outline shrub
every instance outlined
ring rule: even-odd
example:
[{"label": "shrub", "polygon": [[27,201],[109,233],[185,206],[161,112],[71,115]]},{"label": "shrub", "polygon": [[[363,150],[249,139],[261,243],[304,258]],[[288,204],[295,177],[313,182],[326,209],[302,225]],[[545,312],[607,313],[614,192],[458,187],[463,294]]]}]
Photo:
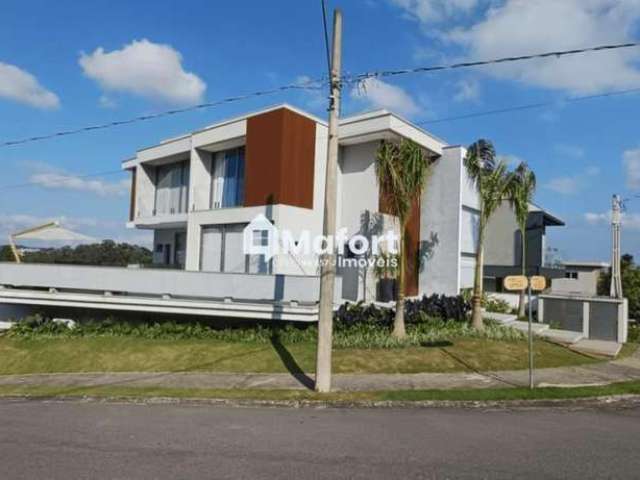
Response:
[{"label": "shrub", "polygon": [[466,322],[471,308],[470,303],[461,296],[447,296],[434,294],[428,297],[424,296],[418,300],[411,300],[406,302],[405,307],[405,313],[409,323],[415,323],[421,320],[421,315],[425,315],[430,318],[436,318],[461,322]]},{"label": "shrub", "polygon": [[483,306],[487,312],[502,313],[512,313],[512,308],[508,302],[499,298],[494,297],[487,295],[483,300]]},{"label": "shrub", "polygon": [[[425,296],[416,300],[406,300],[405,305],[405,321],[408,325],[427,322],[433,319],[442,319],[446,321],[466,322],[470,308],[470,303],[461,296],[449,296],[433,294],[429,297]],[[360,303],[344,303],[338,310],[334,317],[336,324],[355,325],[365,323],[389,326],[393,324],[394,313],[392,309],[378,307],[372,304]]]},{"label": "shrub", "polygon": [[[481,305],[485,310],[489,312],[500,313],[513,313],[513,309],[507,302],[496,297],[492,296],[486,292],[483,292],[482,300]],[[472,299],[473,293],[473,289],[464,289],[461,295],[464,300],[470,303]]]}]

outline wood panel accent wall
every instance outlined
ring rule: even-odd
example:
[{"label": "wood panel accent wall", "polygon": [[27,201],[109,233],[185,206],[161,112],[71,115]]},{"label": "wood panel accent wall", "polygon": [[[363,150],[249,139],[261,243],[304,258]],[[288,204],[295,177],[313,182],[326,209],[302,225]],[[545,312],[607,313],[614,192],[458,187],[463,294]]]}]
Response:
[{"label": "wood panel accent wall", "polygon": [[315,149],[316,139],[316,122],[286,108],[281,108],[248,118],[245,158],[245,191],[244,206],[258,206],[272,204],[283,204],[313,209]]},{"label": "wood panel accent wall", "polygon": [[130,169],[131,175],[130,201],[129,216],[129,221],[134,221],[135,217],[136,201],[137,168]]},{"label": "wood panel accent wall", "polygon": [[[405,294],[408,296],[415,296],[419,294],[419,266],[420,244],[420,198],[418,197],[413,200],[412,212],[408,220],[405,230],[405,240],[406,258],[407,260],[405,274]],[[379,211],[385,214],[389,214],[389,210],[387,202],[381,193],[379,200]]]}]

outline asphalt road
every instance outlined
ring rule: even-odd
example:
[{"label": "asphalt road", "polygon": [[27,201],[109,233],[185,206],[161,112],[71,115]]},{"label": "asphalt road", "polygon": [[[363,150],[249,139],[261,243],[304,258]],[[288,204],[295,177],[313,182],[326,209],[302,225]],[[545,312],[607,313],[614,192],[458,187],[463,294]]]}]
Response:
[{"label": "asphalt road", "polygon": [[64,402],[0,401],[0,479],[77,479],[308,478],[352,478],[375,479],[406,478],[559,478],[637,478],[640,474],[640,409],[564,411],[558,410],[485,411],[474,409],[375,409],[345,410],[240,408],[199,405],[149,405]]}]

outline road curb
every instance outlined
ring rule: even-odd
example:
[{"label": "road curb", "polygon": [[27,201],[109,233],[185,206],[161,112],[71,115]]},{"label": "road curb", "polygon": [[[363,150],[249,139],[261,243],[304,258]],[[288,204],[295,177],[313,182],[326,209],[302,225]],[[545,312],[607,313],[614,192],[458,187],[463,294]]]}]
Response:
[{"label": "road curb", "polygon": [[340,409],[479,409],[492,410],[496,409],[519,410],[525,409],[529,410],[555,408],[569,410],[601,408],[623,409],[640,407],[640,395],[632,394],[564,399],[540,399],[477,401],[456,401],[438,400],[416,401],[361,401],[305,400],[270,400],[206,398],[146,397],[124,396],[103,397],[97,396],[55,396],[9,395],[0,397],[0,401],[26,401],[56,403],[76,402],[114,404],[169,405],[216,406],[245,408]]}]

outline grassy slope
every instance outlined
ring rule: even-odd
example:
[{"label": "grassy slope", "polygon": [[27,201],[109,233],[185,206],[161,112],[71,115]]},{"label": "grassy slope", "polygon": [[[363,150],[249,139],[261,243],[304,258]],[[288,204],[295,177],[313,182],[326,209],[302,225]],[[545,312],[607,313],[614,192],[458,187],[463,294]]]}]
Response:
[{"label": "grassy slope", "polygon": [[[315,346],[311,344],[273,345],[214,342],[209,340],[153,340],[125,337],[55,338],[24,339],[0,337],[0,374],[48,373],[52,372],[195,371],[238,372],[254,372],[258,373],[298,371],[314,372]],[[525,341],[496,341],[473,339],[460,339],[447,346],[417,347],[387,350],[338,349],[334,351],[334,373],[401,373],[465,371],[470,369],[489,370],[524,369],[527,365],[527,346]],[[537,341],[535,345],[536,367],[541,368],[592,363],[594,360],[547,342]]]}]

